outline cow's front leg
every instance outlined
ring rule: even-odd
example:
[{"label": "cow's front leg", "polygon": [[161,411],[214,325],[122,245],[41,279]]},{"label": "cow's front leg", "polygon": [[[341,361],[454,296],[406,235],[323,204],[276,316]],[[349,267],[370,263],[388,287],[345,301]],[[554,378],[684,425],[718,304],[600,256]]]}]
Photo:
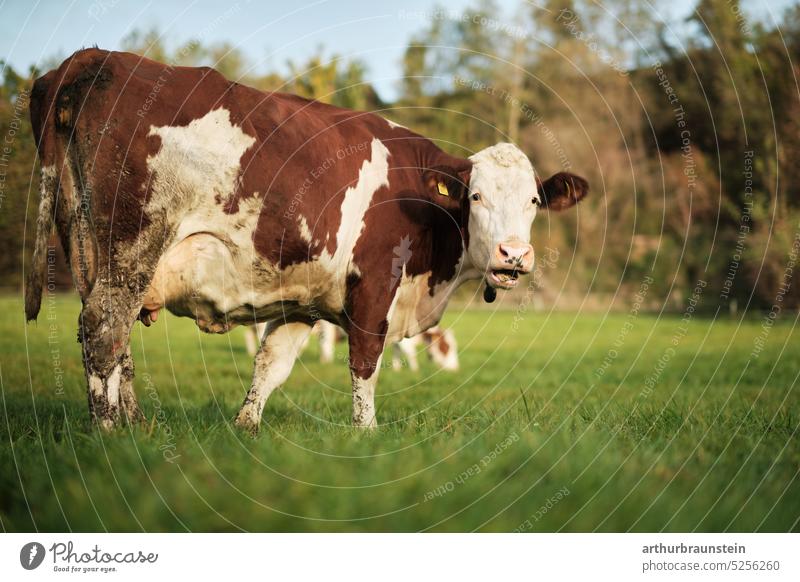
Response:
[{"label": "cow's front leg", "polygon": [[372,428],[377,426],[375,402],[375,393],[386,339],[395,304],[394,298],[399,282],[395,280],[391,289],[387,290],[378,284],[378,281],[394,279],[388,270],[382,273],[376,270],[376,276],[366,281],[359,279],[352,279],[348,288],[348,303],[351,307],[350,311],[345,313],[346,328],[349,345],[349,361],[352,384],[353,410],[352,421],[355,426]]},{"label": "cow's front leg", "polygon": [[287,380],[297,357],[303,348],[311,330],[311,326],[304,322],[296,322],[286,323],[282,320],[271,322],[267,325],[257,355],[256,353],[252,385],[235,420],[236,425],[253,433],[258,431],[264,406],[269,395]]},{"label": "cow's front leg", "polygon": [[353,424],[358,427],[373,428],[377,426],[375,403],[375,391],[380,369],[385,340],[385,335],[381,333],[367,333],[362,330],[354,330],[349,335],[350,366],[352,385],[353,410],[352,419]]}]

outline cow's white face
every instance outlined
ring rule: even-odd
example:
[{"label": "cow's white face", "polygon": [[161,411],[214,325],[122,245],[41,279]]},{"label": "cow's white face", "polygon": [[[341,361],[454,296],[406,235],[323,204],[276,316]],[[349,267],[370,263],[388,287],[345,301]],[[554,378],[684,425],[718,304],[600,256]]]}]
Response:
[{"label": "cow's white face", "polygon": [[526,155],[513,144],[501,143],[480,151],[471,157],[472,166],[468,193],[469,216],[468,227],[469,237],[467,251],[472,266],[484,273],[487,284],[493,288],[510,289],[517,285],[519,275],[531,272],[534,262],[534,250],[530,242],[530,231],[539,207],[554,210],[561,210],[573,206],[588,193],[588,184],[584,179],[569,173],[558,173],[541,183],[535,175],[532,165]]},{"label": "cow's white face", "polygon": [[474,267],[484,272],[487,283],[493,287],[509,289],[518,283],[518,275],[531,271],[534,261],[534,252],[530,242],[530,233],[533,220],[542,201],[537,190],[535,174],[531,163],[520,149],[510,143],[501,143],[478,152],[470,158],[473,164],[467,196],[470,210],[468,226],[469,235],[468,252],[470,260]]}]

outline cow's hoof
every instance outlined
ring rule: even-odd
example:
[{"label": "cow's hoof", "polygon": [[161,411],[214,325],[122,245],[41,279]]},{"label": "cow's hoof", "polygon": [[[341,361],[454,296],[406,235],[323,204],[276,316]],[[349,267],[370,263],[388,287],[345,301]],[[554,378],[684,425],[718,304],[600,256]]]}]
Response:
[{"label": "cow's hoof", "polygon": [[128,425],[144,424],[146,422],[146,418],[135,397],[132,391],[124,391],[120,396],[122,412],[122,416],[123,416]]},{"label": "cow's hoof", "polygon": [[234,425],[239,429],[247,433],[252,436],[255,436],[259,433],[260,421],[255,419],[244,411],[241,411],[234,420]]},{"label": "cow's hoof", "polygon": [[142,425],[146,424],[147,418],[138,406],[130,411],[127,407],[124,411],[126,422],[130,425]]},{"label": "cow's hoof", "polygon": [[96,418],[96,423],[99,428],[104,432],[109,433],[115,430],[119,425],[119,419],[111,417],[104,417],[100,418]]},{"label": "cow's hoof", "polygon": [[375,417],[372,417],[371,420],[367,421],[355,419],[353,420],[353,424],[355,428],[367,431],[371,431],[376,429],[378,425]]}]

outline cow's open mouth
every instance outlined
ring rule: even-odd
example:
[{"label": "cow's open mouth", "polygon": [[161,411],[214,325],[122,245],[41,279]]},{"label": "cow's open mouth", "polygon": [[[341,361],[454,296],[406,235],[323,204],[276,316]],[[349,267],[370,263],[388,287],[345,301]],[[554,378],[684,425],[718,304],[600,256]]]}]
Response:
[{"label": "cow's open mouth", "polygon": [[520,271],[513,269],[495,269],[489,271],[487,279],[489,284],[494,287],[505,289],[511,289],[517,285]]}]

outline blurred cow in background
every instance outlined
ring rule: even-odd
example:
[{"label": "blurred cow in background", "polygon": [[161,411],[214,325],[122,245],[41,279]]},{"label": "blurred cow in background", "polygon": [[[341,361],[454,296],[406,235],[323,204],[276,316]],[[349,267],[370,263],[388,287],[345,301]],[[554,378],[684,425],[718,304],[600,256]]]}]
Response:
[{"label": "blurred cow in background", "polygon": [[399,370],[402,366],[401,355],[405,357],[411,370],[416,372],[419,368],[417,357],[419,343],[423,344],[431,360],[440,368],[447,371],[459,371],[459,365],[458,350],[455,336],[452,330],[435,326],[422,333],[410,338],[405,338],[393,344],[392,369]]},{"label": "blurred cow in background", "polygon": [[[403,367],[402,359],[405,358],[411,371],[419,371],[418,355],[419,345],[423,344],[431,360],[440,368],[447,371],[459,371],[458,349],[455,336],[452,330],[435,326],[422,333],[410,338],[405,338],[392,344],[392,369],[396,371]],[[325,321],[319,321],[314,327],[311,334],[319,337],[320,363],[331,363],[334,359],[336,342],[343,339],[347,336],[340,327]],[[265,329],[267,324],[262,323],[245,328],[245,339],[248,353],[252,356],[256,354]]]}]

